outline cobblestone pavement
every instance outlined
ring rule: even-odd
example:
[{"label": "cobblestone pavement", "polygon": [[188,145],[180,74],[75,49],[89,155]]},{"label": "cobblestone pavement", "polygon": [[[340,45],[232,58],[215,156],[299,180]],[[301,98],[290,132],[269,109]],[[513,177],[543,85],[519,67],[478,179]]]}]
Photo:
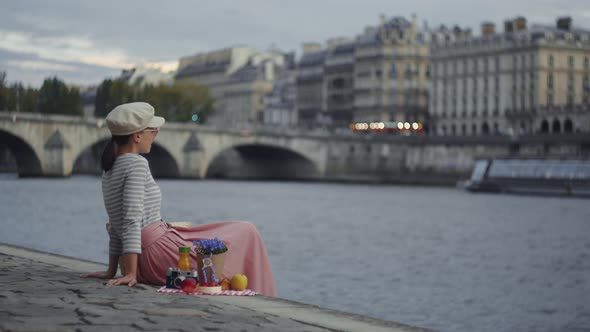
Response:
[{"label": "cobblestone pavement", "polygon": [[0,246],[0,331],[258,331],[337,331],[342,330],[375,331],[423,331],[419,329],[355,315],[350,315],[303,304],[260,296],[250,297],[197,296],[157,293],[153,287],[142,285],[132,288],[121,286],[108,286],[102,280],[78,278],[78,272],[66,267],[6,253]]}]

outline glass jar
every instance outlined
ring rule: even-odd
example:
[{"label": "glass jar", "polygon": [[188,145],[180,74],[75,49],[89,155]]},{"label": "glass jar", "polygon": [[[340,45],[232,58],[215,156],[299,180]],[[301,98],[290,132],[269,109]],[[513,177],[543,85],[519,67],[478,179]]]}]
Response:
[{"label": "glass jar", "polygon": [[182,271],[189,271],[191,270],[190,257],[190,252],[191,248],[187,246],[181,246],[183,247],[179,247],[179,253],[178,268]]}]

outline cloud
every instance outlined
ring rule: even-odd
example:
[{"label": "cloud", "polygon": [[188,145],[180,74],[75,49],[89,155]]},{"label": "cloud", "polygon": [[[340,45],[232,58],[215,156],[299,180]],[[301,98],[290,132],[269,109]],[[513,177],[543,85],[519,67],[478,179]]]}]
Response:
[{"label": "cloud", "polygon": [[44,60],[80,62],[86,64],[114,68],[123,68],[132,67],[134,63],[146,61],[141,58],[132,58],[126,54],[123,50],[114,48],[108,49],[102,49],[87,37],[71,36],[57,36],[45,37],[37,36],[31,33],[18,31],[0,30],[0,41],[1,39],[0,49],[18,53],[28,53],[33,54]]},{"label": "cloud", "polygon": [[143,66],[147,68],[156,69],[158,69],[163,72],[167,72],[176,71],[178,67],[179,63],[178,61],[168,61],[166,62],[153,62],[141,64]]},{"label": "cloud", "polygon": [[39,60],[10,60],[5,62],[9,66],[15,67],[26,70],[45,70],[66,71],[73,72],[79,70],[76,66],[57,63],[47,61]]}]

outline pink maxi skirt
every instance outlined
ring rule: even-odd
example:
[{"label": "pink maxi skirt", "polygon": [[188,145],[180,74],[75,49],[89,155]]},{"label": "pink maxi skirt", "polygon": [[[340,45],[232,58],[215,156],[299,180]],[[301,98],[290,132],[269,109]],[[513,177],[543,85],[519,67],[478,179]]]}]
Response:
[{"label": "pink maxi skirt", "polygon": [[[253,224],[246,222],[224,222],[202,225],[188,228],[171,226],[161,221],[150,224],[143,228],[141,233],[142,247],[142,253],[139,257],[138,262],[137,280],[142,283],[158,285],[165,285],[167,268],[177,266],[179,254],[178,246],[193,246],[192,240],[219,238],[228,248],[222,273],[224,277],[230,278],[235,274],[245,274],[248,279],[248,288],[264,295],[271,296],[276,296],[274,280],[270,264],[262,238]],[[191,264],[195,270],[197,265],[195,251],[191,251]]]}]

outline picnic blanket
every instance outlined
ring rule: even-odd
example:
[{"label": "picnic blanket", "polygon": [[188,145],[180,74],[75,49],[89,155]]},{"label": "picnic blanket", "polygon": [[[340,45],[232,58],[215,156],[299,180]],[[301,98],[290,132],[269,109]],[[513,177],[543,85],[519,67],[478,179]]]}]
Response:
[{"label": "picnic blanket", "polygon": [[[227,290],[217,293],[209,294],[201,293],[197,292],[188,294],[186,295],[201,295],[224,296],[253,296],[259,294],[254,291],[247,289],[240,291],[231,290]],[[180,289],[168,288],[165,286],[163,286],[157,290],[158,292],[163,293],[182,293],[184,292]]]}]

